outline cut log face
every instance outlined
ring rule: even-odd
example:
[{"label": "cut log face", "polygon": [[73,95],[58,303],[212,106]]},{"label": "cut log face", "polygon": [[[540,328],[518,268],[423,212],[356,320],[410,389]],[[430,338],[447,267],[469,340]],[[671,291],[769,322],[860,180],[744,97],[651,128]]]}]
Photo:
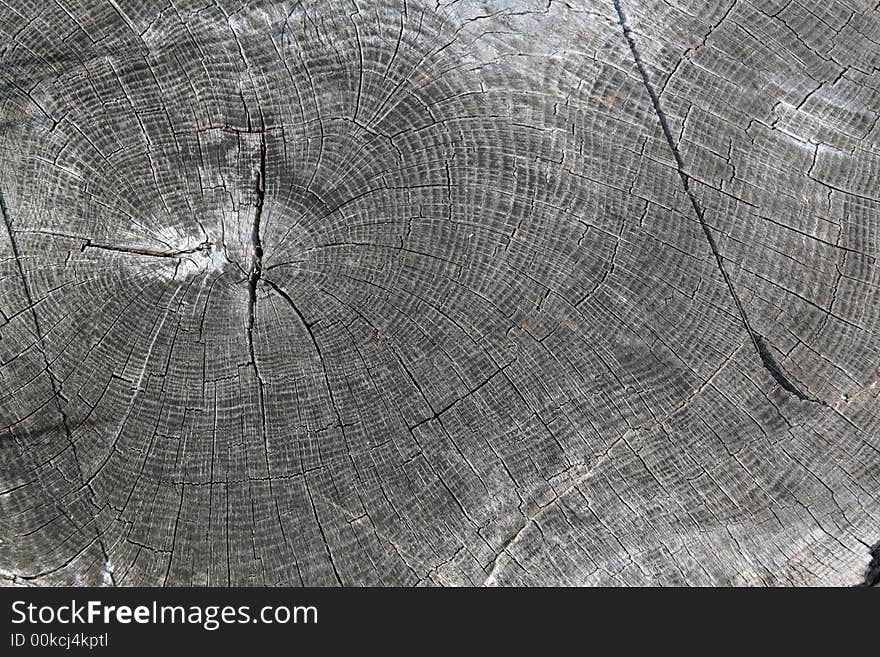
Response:
[{"label": "cut log face", "polygon": [[780,585],[873,583],[879,575],[869,549],[880,539],[880,196],[880,16],[874,2],[591,0],[328,3],[319,1],[64,1],[5,4],[0,10],[0,197],[5,228],[0,238],[0,573],[10,583],[46,585]]}]

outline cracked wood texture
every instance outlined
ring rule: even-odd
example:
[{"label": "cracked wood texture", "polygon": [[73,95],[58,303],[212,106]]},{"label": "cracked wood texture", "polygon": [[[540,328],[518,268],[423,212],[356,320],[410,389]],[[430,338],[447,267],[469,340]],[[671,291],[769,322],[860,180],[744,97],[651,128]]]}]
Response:
[{"label": "cracked wood texture", "polygon": [[880,519],[880,218],[880,14],[875,0],[554,0],[530,1],[4,0],[0,4],[0,196],[4,225],[0,238],[0,571],[5,582],[23,585],[844,585],[876,581]]}]

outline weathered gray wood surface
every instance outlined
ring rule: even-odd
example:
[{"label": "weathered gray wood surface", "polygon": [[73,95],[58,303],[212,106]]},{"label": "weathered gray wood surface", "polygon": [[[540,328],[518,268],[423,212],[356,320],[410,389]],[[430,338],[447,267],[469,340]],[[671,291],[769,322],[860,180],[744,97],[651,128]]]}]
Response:
[{"label": "weathered gray wood surface", "polygon": [[880,528],[880,275],[880,14],[874,0],[619,0],[515,2],[182,0],[3,0],[0,7],[0,188],[4,226],[0,239],[0,569],[8,584],[854,584],[863,581]]}]

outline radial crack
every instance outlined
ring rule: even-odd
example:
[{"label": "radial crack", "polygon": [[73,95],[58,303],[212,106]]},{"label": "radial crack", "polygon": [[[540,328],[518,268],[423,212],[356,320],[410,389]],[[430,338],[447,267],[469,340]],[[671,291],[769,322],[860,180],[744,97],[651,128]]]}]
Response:
[{"label": "radial crack", "polygon": [[725,268],[722,256],[710,228],[705,219],[704,210],[690,187],[690,178],[686,172],[682,157],[670,130],[667,118],[661,107],[659,97],[650,81],[648,73],[637,47],[619,0],[612,0],[626,41],[659,121],[665,139],[672,153],[682,185],[697,217],[724,281],[733,299],[743,324],[764,367],[782,388],[800,400],[824,403],[804,393],[785,375],[770,351],[764,338],[753,329],[731,279]]},{"label": "radial crack", "polygon": [[[0,208],[11,245],[18,272],[21,279],[27,302],[30,309],[36,334],[36,346],[42,357],[44,364],[44,369],[49,379],[55,406],[61,418],[66,437],[73,456],[74,463],[80,480],[80,485],[87,488],[92,496],[91,504],[97,507],[94,501],[94,491],[86,481],[73,438],[68,416],[59,400],[63,399],[60,382],[56,378],[51,369],[51,364],[43,347],[44,336],[39,318],[37,313],[32,291],[22,263],[22,255],[15,234],[14,228],[2,190],[0,190]],[[104,542],[96,517],[93,515],[92,519],[95,530],[95,537],[101,551],[103,560],[103,569],[109,576],[112,586],[117,586],[108,551]],[[59,501],[44,487],[48,494],[66,517],[73,521],[63,510]]]},{"label": "radial crack", "polygon": [[171,251],[167,250],[164,251],[138,247],[133,247],[121,246],[103,243],[92,242],[89,238],[81,247],[81,252],[88,248],[107,250],[145,256],[165,258],[173,258],[212,249],[212,243],[208,241],[203,242],[196,247]]},{"label": "radial crack", "polygon": [[257,287],[262,276],[262,269],[263,249],[260,230],[265,194],[266,150],[267,152],[265,126],[260,132],[260,147],[259,164],[255,184],[255,205],[251,239],[253,248],[252,264],[248,279],[249,302],[248,307],[248,345],[251,362],[255,364],[255,359],[253,335],[257,300]]}]

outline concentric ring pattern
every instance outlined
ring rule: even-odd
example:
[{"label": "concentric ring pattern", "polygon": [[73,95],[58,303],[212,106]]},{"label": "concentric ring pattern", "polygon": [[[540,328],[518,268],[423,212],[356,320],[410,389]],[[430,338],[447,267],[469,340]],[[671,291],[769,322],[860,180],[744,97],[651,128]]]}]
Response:
[{"label": "concentric ring pattern", "polygon": [[860,582],[880,532],[880,310],[877,272],[880,154],[880,20],[872,2],[720,1],[422,2],[33,0],[0,5],[0,184],[5,230],[0,233],[0,568],[16,584],[214,585],[527,584],[850,584]]}]

